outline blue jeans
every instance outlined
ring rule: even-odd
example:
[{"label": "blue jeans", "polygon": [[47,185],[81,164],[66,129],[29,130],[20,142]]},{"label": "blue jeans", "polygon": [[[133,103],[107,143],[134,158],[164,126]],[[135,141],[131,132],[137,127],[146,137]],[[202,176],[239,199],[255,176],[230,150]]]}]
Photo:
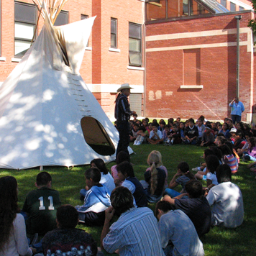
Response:
[{"label": "blue jeans", "polygon": [[231,115],[231,118],[234,125],[236,122],[241,122],[241,116],[237,115]]},{"label": "blue jeans", "polygon": [[169,195],[169,196],[173,198],[181,194],[182,193],[180,193],[175,190],[168,188],[166,188],[165,191],[165,193]]}]

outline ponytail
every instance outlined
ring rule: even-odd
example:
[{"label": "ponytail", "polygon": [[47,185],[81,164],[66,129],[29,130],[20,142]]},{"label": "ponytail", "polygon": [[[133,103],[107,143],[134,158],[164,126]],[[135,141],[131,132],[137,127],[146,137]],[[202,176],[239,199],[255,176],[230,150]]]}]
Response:
[{"label": "ponytail", "polygon": [[157,187],[158,181],[157,177],[158,171],[156,167],[155,162],[153,162],[151,166],[150,173],[151,171],[151,179],[150,183],[151,183],[150,191],[153,196]]},{"label": "ponytail", "polygon": [[189,171],[188,170],[185,174],[185,176],[189,178],[190,180],[194,180],[195,178],[194,174]]}]

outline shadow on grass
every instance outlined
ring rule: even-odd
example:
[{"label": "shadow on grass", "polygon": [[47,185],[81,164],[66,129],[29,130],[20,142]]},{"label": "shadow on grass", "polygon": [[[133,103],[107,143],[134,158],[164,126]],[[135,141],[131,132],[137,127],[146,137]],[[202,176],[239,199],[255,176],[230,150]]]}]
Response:
[{"label": "shadow on grass", "polygon": [[[241,188],[243,196],[245,212],[244,222],[241,227],[234,229],[228,229],[216,227],[211,230],[202,240],[205,250],[205,255],[216,256],[246,255],[247,256],[256,255],[255,251],[256,243],[256,209],[255,200],[256,196],[255,179],[251,176],[250,172],[246,167],[248,163],[241,162],[239,168],[239,172],[233,176],[233,181]],[[167,167],[168,173],[168,180],[169,182],[177,170],[177,165],[182,161],[187,161],[191,169],[200,165],[203,160],[201,157],[205,148],[187,145],[175,145],[171,146],[155,145],[156,146],[148,145],[135,146],[131,145],[135,153],[131,157],[131,162],[133,163],[136,176],[139,180],[144,179],[144,171],[148,168],[147,161],[148,154],[153,150],[157,150],[161,152],[163,159],[163,164]],[[84,173],[88,166],[78,166],[71,169],[64,167],[45,167],[44,170],[49,172],[52,176],[52,188],[59,191],[62,204],[81,205],[82,203],[79,199],[79,190],[85,186]],[[19,189],[19,207],[22,207],[24,201],[27,193],[35,188],[35,181],[40,169],[36,169],[22,170],[18,171],[14,170],[0,170],[0,176],[12,175],[17,178]],[[85,230],[92,235],[99,245],[102,227],[86,227],[82,224],[77,227]],[[155,205],[150,203],[149,208],[154,211]],[[109,170],[115,163],[107,163]]]}]

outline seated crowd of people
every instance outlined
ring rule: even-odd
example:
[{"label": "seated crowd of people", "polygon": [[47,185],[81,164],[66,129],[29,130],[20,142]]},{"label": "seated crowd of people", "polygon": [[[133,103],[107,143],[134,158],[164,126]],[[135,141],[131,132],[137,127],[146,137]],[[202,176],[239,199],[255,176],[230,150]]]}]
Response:
[{"label": "seated crowd of people", "polygon": [[[144,172],[144,180],[137,180],[129,155],[122,151],[118,153],[116,163],[109,171],[102,159],[95,159],[91,161],[90,166],[85,172],[85,188],[81,188],[80,193],[81,205],[75,206],[61,204],[59,192],[52,188],[52,178],[50,174],[44,171],[39,173],[36,178],[36,189],[27,194],[22,210],[18,210],[18,185],[16,179],[11,176],[0,177],[0,224],[1,228],[0,239],[0,255],[10,256],[27,255],[103,255],[101,249],[105,249],[109,253],[117,253],[121,255],[163,255],[184,255],[199,256],[204,255],[204,248],[201,239],[215,226],[220,226],[228,228],[236,228],[242,224],[244,216],[243,199],[241,191],[238,186],[232,183],[232,175],[238,171],[239,158],[255,161],[249,166],[252,171],[256,170],[254,129],[248,129],[246,125],[239,123],[234,126],[228,118],[223,124],[206,122],[201,116],[196,123],[191,119],[184,123],[179,120],[169,120],[167,125],[161,120],[158,126],[156,120],[149,124],[145,118],[141,123],[136,120],[132,124],[133,133],[130,138],[138,145],[143,141],[153,144],[162,143],[168,144],[183,143],[207,146],[204,151],[204,162],[199,166],[190,167],[187,162],[180,162],[177,167],[177,171],[168,184],[168,168],[163,164],[161,152],[154,150],[147,157],[148,168]],[[101,243],[99,248],[91,235],[83,230],[75,228],[78,223],[82,223],[86,226],[102,226]],[[147,204],[156,204],[154,213]]]}]

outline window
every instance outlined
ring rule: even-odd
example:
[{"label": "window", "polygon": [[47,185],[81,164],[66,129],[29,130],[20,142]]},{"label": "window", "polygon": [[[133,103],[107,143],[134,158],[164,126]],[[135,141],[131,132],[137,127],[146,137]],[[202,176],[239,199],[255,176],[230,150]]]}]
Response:
[{"label": "window", "polygon": [[19,2],[15,2],[15,57],[22,57],[30,47],[32,42],[36,27],[37,17],[37,10],[35,5],[27,4]]},{"label": "window", "polygon": [[234,3],[230,2],[230,10],[231,12],[235,12],[236,10],[236,5]]},{"label": "window", "polygon": [[69,23],[69,15],[68,11],[64,11],[62,10],[57,17],[57,18],[54,24],[55,26],[59,26],[64,25]]},{"label": "window", "polygon": [[141,42],[141,25],[133,23],[129,23],[129,65],[132,66],[140,66],[142,65]]},{"label": "window", "polygon": [[184,50],[184,85],[200,85],[200,65],[201,67],[200,60],[200,49],[191,49],[187,50]]},{"label": "window", "polygon": [[220,4],[221,2],[221,6],[222,4],[226,9],[227,5],[227,1],[225,0],[221,0]]},{"label": "window", "polygon": [[[81,14],[81,20],[88,19],[89,17],[89,15]],[[89,38],[86,46],[87,47],[89,47]]]},{"label": "window", "polygon": [[111,18],[111,48],[117,48],[117,19],[113,18]]},{"label": "window", "polygon": [[239,6],[239,11],[243,11],[244,9],[244,7]]}]

